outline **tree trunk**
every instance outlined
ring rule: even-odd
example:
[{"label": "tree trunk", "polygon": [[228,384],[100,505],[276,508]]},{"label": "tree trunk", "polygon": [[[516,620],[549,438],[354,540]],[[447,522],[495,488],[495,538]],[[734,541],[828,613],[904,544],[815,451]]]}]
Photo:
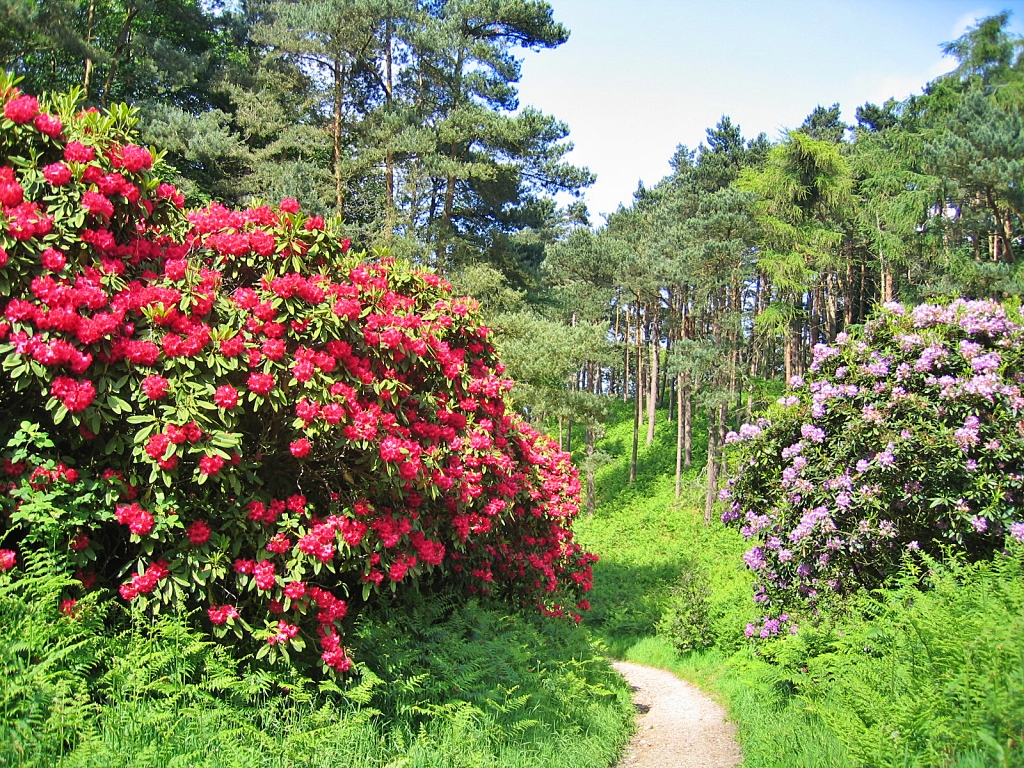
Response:
[{"label": "tree trunk", "polygon": [[692,463],[692,396],[690,384],[687,382],[683,389],[682,395],[683,409],[683,437],[684,459],[684,467],[689,468]]},{"label": "tree trunk", "polygon": [[622,399],[625,404],[628,399],[630,376],[630,347],[631,343],[629,321],[629,308],[627,304],[624,310],[624,334],[623,338],[624,344],[624,361],[622,387]]},{"label": "tree trunk", "polygon": [[630,473],[629,484],[633,483],[636,477],[639,435],[642,412],[642,398],[643,394],[642,381],[642,367],[643,357],[640,353],[640,324],[638,315],[636,325],[636,329],[638,344],[638,352],[636,356],[636,379],[634,411],[634,421]]},{"label": "tree trunk", "polygon": [[[618,343],[620,336],[621,307],[618,302],[616,302],[614,335],[615,343]],[[610,393],[614,395],[616,384],[617,386],[615,365],[614,364],[610,366]]]},{"label": "tree trunk", "polygon": [[844,287],[844,327],[847,328],[854,323],[855,285],[854,270],[852,259],[848,252],[847,260],[846,283]]},{"label": "tree trunk", "polygon": [[[450,172],[445,181],[442,214],[442,230],[449,238],[453,227],[454,199],[456,184],[456,176]],[[460,45],[458,52],[454,76],[453,99],[453,106],[457,107],[463,102],[462,78],[466,52],[464,46]],[[443,258],[445,251],[445,243],[439,232],[435,247],[435,255],[439,266],[442,266]],[[457,160],[459,149],[458,141],[451,141],[449,149],[449,156],[452,161]]]},{"label": "tree trunk", "polygon": [[344,217],[344,182],[342,168],[341,146],[342,138],[342,110],[344,69],[339,55],[335,56],[333,64],[334,86],[333,123],[333,156],[336,198],[335,202],[337,215]]},{"label": "tree trunk", "polygon": [[788,383],[794,374],[794,349],[792,323],[787,326],[784,338],[784,360],[785,380]]},{"label": "tree trunk", "polygon": [[[85,39],[86,46],[91,46],[93,32],[95,13],[95,0],[90,0],[88,7],[87,14],[86,34]],[[93,66],[92,58],[87,54],[84,61],[83,90],[83,99],[88,99]]]},{"label": "tree trunk", "polygon": [[638,388],[634,401],[634,414],[633,427],[632,448],[629,479],[629,485],[632,485],[635,480],[637,472],[637,465],[639,434],[639,426],[641,411],[641,407],[640,402],[641,398],[641,394]]},{"label": "tree trunk", "polygon": [[859,309],[857,322],[863,322],[867,314],[867,284],[866,265],[862,263],[860,272],[859,299]]},{"label": "tree trunk", "polygon": [[985,193],[987,201],[995,219],[996,229],[994,244],[993,260],[997,262],[1004,261],[1009,262],[1013,261],[1012,243],[1011,238],[1012,231],[1008,220],[1004,221],[1004,216],[993,196],[991,189],[986,188]]},{"label": "tree trunk", "polygon": [[717,421],[718,427],[717,452],[719,465],[719,470],[715,478],[722,477],[726,471],[726,457],[723,448],[725,444],[725,437],[727,433],[727,427],[729,416],[728,402],[724,401],[719,405]]},{"label": "tree trunk", "polygon": [[660,335],[658,327],[658,313],[656,307],[652,314],[650,341],[650,360],[648,398],[647,408],[648,420],[646,442],[648,446],[653,444],[655,433],[655,425],[658,396],[658,372],[660,352]]},{"label": "tree trunk", "polygon": [[592,517],[596,507],[595,482],[595,470],[593,462],[594,448],[594,431],[592,427],[588,426],[586,430],[586,452],[587,456],[586,475],[586,509],[588,517]]},{"label": "tree trunk", "polygon": [[839,312],[837,300],[837,296],[840,290],[840,277],[837,275],[832,275],[830,279],[830,284],[826,299],[827,329],[828,335],[827,342],[831,343],[834,341],[839,332]]},{"label": "tree trunk", "polygon": [[676,468],[675,483],[675,496],[678,500],[681,494],[681,479],[683,459],[684,427],[684,419],[682,418],[683,404],[683,375],[681,372],[676,375],[677,412],[678,416],[677,421]]},{"label": "tree trunk", "polygon": [[822,288],[820,285],[812,291],[808,293],[809,315],[810,319],[809,328],[810,344],[812,347],[820,342],[820,331],[822,320]]},{"label": "tree trunk", "polygon": [[640,418],[639,427],[643,429],[646,410],[644,404],[648,389],[646,376],[648,372],[644,362],[644,341],[643,336],[644,326],[641,320],[641,313],[638,302],[637,314],[635,321],[636,342],[634,352],[636,360],[636,387],[637,397],[640,402]]},{"label": "tree trunk", "polygon": [[760,357],[759,346],[760,348],[758,333],[756,329],[758,319],[761,313],[762,301],[762,278],[759,273],[756,278],[753,302],[752,321],[750,330],[749,347],[749,366],[748,370],[750,378],[756,378],[759,373],[759,367]]},{"label": "tree trunk", "polygon": [[713,415],[718,413],[718,409],[713,409],[709,414],[708,435],[708,445],[706,469],[707,481],[705,499],[704,520],[706,525],[710,525],[713,506],[718,490],[718,467],[717,452],[718,426]]},{"label": "tree trunk", "polygon": [[139,8],[133,4],[126,11],[126,15],[119,34],[118,42],[111,57],[110,69],[103,86],[103,90],[100,96],[101,106],[107,107],[112,86],[120,63],[131,39],[132,25],[139,12]]},{"label": "tree trunk", "polygon": [[[394,233],[396,213],[395,206],[395,190],[394,157],[391,146],[391,137],[388,137],[388,146],[385,153],[386,234],[390,238]],[[391,19],[387,18],[385,25],[385,92],[386,100],[389,110],[393,101],[393,47],[391,24]]]},{"label": "tree trunk", "polygon": [[[446,180],[442,217],[442,221],[446,229],[450,229],[452,225],[453,215],[454,197],[456,185],[456,177],[453,175],[449,175]],[[454,161],[458,156],[458,143],[452,142],[450,146],[449,158]]]}]

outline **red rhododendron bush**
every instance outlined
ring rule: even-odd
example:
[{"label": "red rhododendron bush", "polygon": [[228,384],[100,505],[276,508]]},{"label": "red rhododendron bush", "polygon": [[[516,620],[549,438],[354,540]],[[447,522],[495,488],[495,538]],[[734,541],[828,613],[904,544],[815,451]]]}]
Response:
[{"label": "red rhododendron bush", "polygon": [[[344,671],[350,663],[342,640],[348,606],[432,573],[463,582],[470,592],[502,592],[554,614],[576,614],[590,585],[592,557],[573,542],[570,524],[577,511],[579,483],[568,456],[506,408],[509,381],[470,299],[455,298],[440,277],[385,258],[367,262],[351,254],[319,217],[305,217],[294,200],[233,212],[217,204],[186,214],[178,190],[158,179],[159,157],[133,143],[131,110],[77,113],[71,96],[44,105],[0,79],[0,283],[4,316],[0,329],[5,442],[3,511],[0,515],[0,569],[18,568],[28,549],[45,546],[62,551],[82,590],[105,588],[148,609],[199,609],[215,633],[253,637],[272,655],[315,639],[325,666]],[[75,594],[63,606],[73,614]]]}]

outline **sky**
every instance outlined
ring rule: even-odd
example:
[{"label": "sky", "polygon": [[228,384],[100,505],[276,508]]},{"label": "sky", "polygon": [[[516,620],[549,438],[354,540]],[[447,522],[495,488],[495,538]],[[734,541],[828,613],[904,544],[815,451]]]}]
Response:
[{"label": "sky", "polygon": [[670,172],[669,160],[679,144],[694,148],[705,139],[705,130],[728,114],[748,139],[763,131],[774,141],[787,129],[798,127],[817,105],[841,104],[845,121],[853,124],[856,106],[919,93],[926,82],[954,68],[953,60],[943,57],[940,44],[957,38],[980,18],[1011,9],[1011,32],[1024,35],[1024,0],[1003,0],[992,3],[950,0],[604,0],[550,0],[555,18],[570,30],[569,41],[556,49],[524,52],[520,88],[520,105],[532,105],[568,124],[574,149],[567,159],[596,173],[598,179],[584,194],[594,224],[622,204],[629,205],[640,181],[651,186]]}]

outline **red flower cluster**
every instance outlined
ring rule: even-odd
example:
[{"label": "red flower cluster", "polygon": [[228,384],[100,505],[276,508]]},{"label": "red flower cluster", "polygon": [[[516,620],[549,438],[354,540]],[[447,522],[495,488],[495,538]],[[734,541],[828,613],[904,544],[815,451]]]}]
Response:
[{"label": "red flower cluster", "polygon": [[144,509],[137,503],[118,505],[116,509],[116,518],[117,522],[128,526],[131,533],[140,536],[144,536],[150,533],[154,525],[155,520],[152,514]]},{"label": "red flower cluster", "polygon": [[215,391],[213,399],[214,403],[219,407],[230,410],[236,407],[238,403],[238,391],[232,386],[227,384],[218,387]]},{"label": "red flower cluster", "polygon": [[134,600],[138,595],[151,593],[156,587],[159,581],[166,579],[170,573],[167,561],[159,560],[147,566],[144,572],[135,574],[130,581],[120,585],[119,594],[126,600]]},{"label": "red flower cluster", "polygon": [[40,113],[39,103],[35,97],[28,95],[23,95],[12,99],[4,105],[4,116],[17,124],[23,124],[33,120]]},{"label": "red flower cluster", "polygon": [[210,606],[207,610],[208,617],[213,625],[221,625],[230,620],[233,620],[240,617],[240,615],[235,607],[229,604],[225,604],[220,606]]},{"label": "red flower cluster", "polygon": [[202,520],[195,520],[186,529],[186,535],[191,545],[197,547],[204,545],[210,540],[211,534],[211,529],[209,525]]},{"label": "red flower cluster", "polygon": [[143,379],[141,387],[146,397],[152,400],[158,400],[162,399],[169,389],[169,381],[164,377],[157,375],[151,375]]},{"label": "red flower cluster", "polygon": [[92,404],[96,396],[96,389],[92,382],[87,380],[79,381],[63,376],[58,376],[53,381],[51,388],[51,394],[63,404],[70,413],[77,413],[83,411]]}]

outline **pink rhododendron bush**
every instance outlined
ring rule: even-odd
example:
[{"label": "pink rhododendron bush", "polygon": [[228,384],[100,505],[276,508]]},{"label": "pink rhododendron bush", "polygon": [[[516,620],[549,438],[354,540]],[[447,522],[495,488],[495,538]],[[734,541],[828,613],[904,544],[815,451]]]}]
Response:
[{"label": "pink rhododendron bush", "polygon": [[[82,589],[106,589],[149,610],[197,610],[214,633],[255,639],[264,654],[300,650],[313,640],[325,666],[345,671],[344,620],[350,606],[430,575],[462,583],[470,593],[502,593],[553,614],[577,615],[590,584],[592,557],[573,542],[570,524],[577,511],[579,483],[568,456],[505,407],[510,384],[470,300],[455,298],[440,277],[385,258],[367,261],[352,255],[319,217],[305,217],[293,200],[237,212],[215,205],[185,214],[181,194],[159,179],[159,157],[133,143],[131,110],[77,114],[71,97],[47,106],[0,80],[0,289],[3,295],[0,402],[4,410],[3,510],[0,514],[0,570],[18,569],[28,549],[46,547],[63,552]],[[73,615],[76,595],[69,593],[63,608]]]},{"label": "pink rhododendron bush", "polygon": [[1024,327],[997,302],[957,300],[948,305],[885,306],[859,337],[841,335],[834,345],[817,345],[808,376],[795,382],[766,418],[731,435],[738,472],[719,496],[729,505],[722,521],[738,527],[754,545],[745,555],[746,564],[757,576],[755,600],[767,607],[763,626],[748,626],[748,633],[765,637],[792,628],[790,616],[780,611],[809,606],[858,588],[879,586],[922,552],[939,559],[952,552],[974,559],[989,557],[1024,536]]}]

